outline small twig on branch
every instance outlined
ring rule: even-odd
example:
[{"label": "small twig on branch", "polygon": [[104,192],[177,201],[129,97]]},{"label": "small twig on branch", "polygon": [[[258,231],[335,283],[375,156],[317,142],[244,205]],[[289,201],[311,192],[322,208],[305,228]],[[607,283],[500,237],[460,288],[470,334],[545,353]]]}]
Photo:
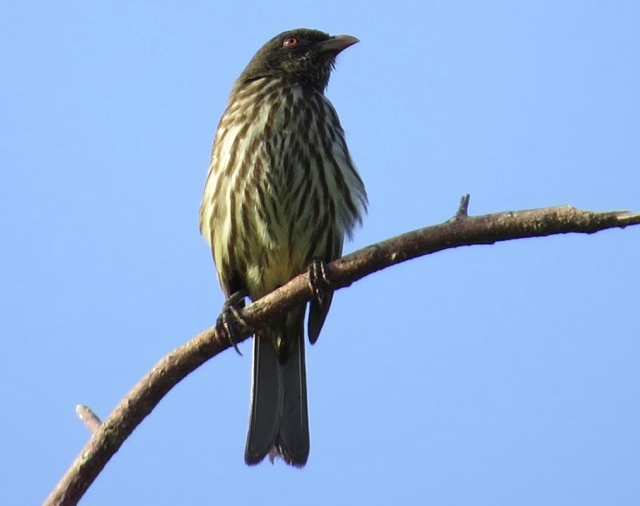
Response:
[{"label": "small twig on branch", "polygon": [[457,219],[464,218],[468,217],[468,208],[470,200],[470,194],[466,194],[461,197],[459,207],[456,213],[452,219]]},{"label": "small twig on branch", "polygon": [[84,423],[88,429],[92,434],[97,431],[102,424],[101,420],[99,418],[92,409],[87,406],[83,405],[77,405],[76,408],[76,413],[78,416]]},{"label": "small twig on branch", "polygon": [[[633,214],[625,211],[603,212],[589,212],[566,206],[520,211],[512,211],[473,217],[467,215],[469,197],[464,196],[454,217],[445,223],[410,232],[370,246],[328,264],[327,277],[335,289],[345,287],[370,274],[395,264],[446,249],[479,244],[486,244],[515,239],[569,233],[592,233],[611,228],[620,228],[640,224],[640,213]],[[162,359],[127,395],[104,422],[98,425],[89,441],[45,502],[43,506],[71,506],[76,504],[112,456],[127,438],[173,386],[202,364],[231,345],[222,332],[213,327],[206,330]],[[301,274],[285,285],[243,309],[240,314],[251,328],[259,329],[276,316],[312,298],[307,274]],[[245,340],[248,335],[235,335],[237,342]]]}]

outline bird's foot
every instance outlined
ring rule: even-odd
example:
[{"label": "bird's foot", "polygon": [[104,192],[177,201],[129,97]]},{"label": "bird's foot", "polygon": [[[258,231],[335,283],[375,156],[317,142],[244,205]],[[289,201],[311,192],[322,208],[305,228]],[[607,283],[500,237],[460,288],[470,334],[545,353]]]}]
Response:
[{"label": "bird's foot", "polygon": [[309,265],[307,271],[309,278],[309,286],[312,292],[314,298],[322,308],[327,293],[332,292],[333,288],[332,284],[328,278],[327,264],[324,260],[314,259]]},{"label": "bird's foot", "polygon": [[244,308],[244,299],[246,295],[243,291],[238,291],[225,300],[221,313],[217,320],[216,327],[223,330],[227,338],[237,353],[242,356],[237,344],[237,340],[236,336],[241,332],[248,331],[250,328],[238,310]]}]

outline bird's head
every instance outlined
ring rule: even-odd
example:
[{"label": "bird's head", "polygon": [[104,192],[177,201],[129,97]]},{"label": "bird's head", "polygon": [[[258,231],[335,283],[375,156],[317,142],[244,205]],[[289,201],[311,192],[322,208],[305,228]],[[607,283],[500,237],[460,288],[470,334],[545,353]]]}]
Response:
[{"label": "bird's head", "polygon": [[341,51],[358,42],[357,38],[347,35],[332,36],[321,31],[309,29],[296,29],[279,34],[269,41],[257,52],[241,75],[238,81],[240,85],[264,77],[273,77],[308,85],[322,90],[326,87],[337,56]]}]

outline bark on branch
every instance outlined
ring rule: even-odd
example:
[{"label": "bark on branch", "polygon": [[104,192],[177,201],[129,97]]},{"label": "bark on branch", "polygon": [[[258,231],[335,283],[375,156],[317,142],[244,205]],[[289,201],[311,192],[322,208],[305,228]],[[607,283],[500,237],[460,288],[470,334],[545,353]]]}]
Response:
[{"label": "bark on branch", "polygon": [[[600,212],[583,211],[569,206],[565,206],[519,211],[511,211],[472,217],[467,215],[469,197],[464,195],[456,215],[446,222],[407,233],[367,247],[328,264],[327,277],[335,289],[342,288],[374,272],[417,257],[456,247],[494,243],[508,240],[568,233],[593,233],[603,230],[640,224],[640,213],[630,213],[626,211]],[[152,370],[132,389],[103,423],[87,408],[81,407],[80,413],[93,435],[45,502],[44,506],[68,506],[75,505],[124,441],[170,390],[177,383],[205,362],[231,346],[221,330],[211,327],[160,360]],[[277,315],[312,298],[307,275],[303,274],[242,310],[241,316],[253,330],[262,327]],[[238,342],[244,341],[250,334],[248,330],[236,336]]]}]

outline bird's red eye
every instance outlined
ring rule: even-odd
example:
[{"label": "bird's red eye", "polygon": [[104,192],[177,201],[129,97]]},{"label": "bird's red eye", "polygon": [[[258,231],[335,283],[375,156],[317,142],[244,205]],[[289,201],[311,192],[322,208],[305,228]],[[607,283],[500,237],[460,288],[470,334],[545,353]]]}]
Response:
[{"label": "bird's red eye", "polygon": [[296,46],[299,42],[298,38],[294,36],[289,36],[284,39],[283,44],[284,47],[288,47],[288,48]]}]

